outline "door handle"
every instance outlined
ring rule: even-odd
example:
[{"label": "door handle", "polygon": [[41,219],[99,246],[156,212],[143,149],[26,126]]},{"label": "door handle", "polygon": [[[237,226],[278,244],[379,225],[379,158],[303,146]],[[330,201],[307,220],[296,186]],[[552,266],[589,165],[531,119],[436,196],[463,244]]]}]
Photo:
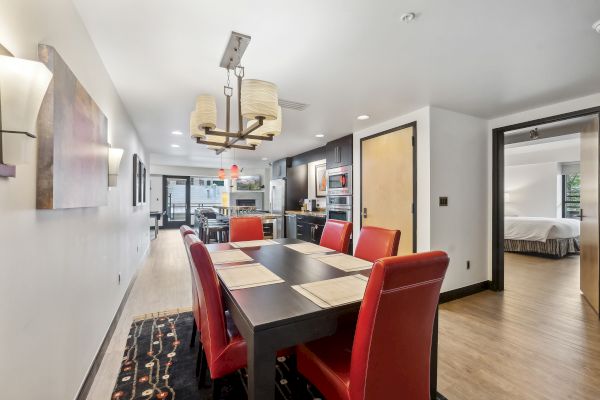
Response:
[{"label": "door handle", "polygon": [[367,218],[367,208],[363,208],[363,218]]}]

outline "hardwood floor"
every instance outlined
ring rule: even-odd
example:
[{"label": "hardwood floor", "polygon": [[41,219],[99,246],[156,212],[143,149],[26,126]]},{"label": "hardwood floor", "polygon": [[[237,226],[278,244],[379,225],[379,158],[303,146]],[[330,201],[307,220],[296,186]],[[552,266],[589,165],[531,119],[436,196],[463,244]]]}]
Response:
[{"label": "hardwood floor", "polygon": [[[600,399],[600,321],[579,293],[578,256],[555,260],[511,254],[506,254],[505,293],[485,292],[442,305],[440,309],[439,389],[449,400],[518,399]],[[150,253],[135,283],[105,357],[87,399],[109,400],[121,362],[122,352],[133,316],[178,308],[188,308],[191,303],[190,276],[184,249],[177,229],[161,231],[157,240],[152,241]]]},{"label": "hardwood floor", "polygon": [[573,256],[558,260],[506,253],[505,258],[505,289],[503,293],[485,292],[442,305],[440,312],[439,370],[439,390],[450,399],[600,399],[600,320],[579,293],[579,257]]}]

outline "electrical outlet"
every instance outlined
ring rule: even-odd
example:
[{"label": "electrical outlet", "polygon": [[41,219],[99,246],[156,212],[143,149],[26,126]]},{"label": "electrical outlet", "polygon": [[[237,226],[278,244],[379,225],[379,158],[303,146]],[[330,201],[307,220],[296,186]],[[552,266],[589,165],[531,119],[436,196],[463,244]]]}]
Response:
[{"label": "electrical outlet", "polygon": [[470,270],[470,260],[467,260],[466,266],[467,270]]},{"label": "electrical outlet", "polygon": [[448,197],[444,196],[440,196],[442,197],[439,197],[439,206],[442,207],[447,207],[448,205]]}]

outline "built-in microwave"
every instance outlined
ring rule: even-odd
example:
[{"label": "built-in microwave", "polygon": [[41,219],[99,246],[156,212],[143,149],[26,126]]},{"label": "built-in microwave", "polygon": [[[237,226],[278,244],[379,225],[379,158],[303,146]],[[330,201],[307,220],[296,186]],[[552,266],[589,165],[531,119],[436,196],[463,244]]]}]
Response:
[{"label": "built-in microwave", "polygon": [[352,195],[352,166],[346,166],[344,167],[336,168],[327,170],[326,174],[327,176],[327,196],[332,196],[344,195],[342,196]]}]

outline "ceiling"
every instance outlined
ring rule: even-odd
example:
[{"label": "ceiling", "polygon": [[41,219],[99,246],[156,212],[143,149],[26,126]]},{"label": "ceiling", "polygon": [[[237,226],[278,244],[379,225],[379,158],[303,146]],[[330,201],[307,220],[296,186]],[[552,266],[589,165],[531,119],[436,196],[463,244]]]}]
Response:
[{"label": "ceiling", "polygon": [[[262,144],[256,152],[237,150],[236,157],[249,163],[266,158],[273,160],[318,147],[327,141],[428,105],[441,107],[484,118],[491,118],[600,91],[600,36],[591,27],[600,17],[600,2],[596,0],[563,1],[555,0],[508,0],[495,2],[476,0],[435,1],[399,0],[309,0],[290,2],[271,0],[241,1],[176,0],[73,0],[124,103],[150,152],[189,165],[214,165],[219,161],[213,152],[193,143],[187,135],[189,116],[196,94],[213,93],[219,103],[219,126],[224,127],[223,87],[226,71],[218,67],[231,30],[253,36],[243,60],[247,77],[268,80],[278,84],[280,98],[310,104],[305,111],[283,110],[283,134],[270,143]],[[417,18],[410,24],[401,23],[400,16],[407,11],[416,12]],[[370,114],[370,121],[356,121],[356,115]],[[171,135],[172,130],[181,130],[186,134],[179,137]],[[322,140],[314,137],[319,133],[326,135]]]}]

